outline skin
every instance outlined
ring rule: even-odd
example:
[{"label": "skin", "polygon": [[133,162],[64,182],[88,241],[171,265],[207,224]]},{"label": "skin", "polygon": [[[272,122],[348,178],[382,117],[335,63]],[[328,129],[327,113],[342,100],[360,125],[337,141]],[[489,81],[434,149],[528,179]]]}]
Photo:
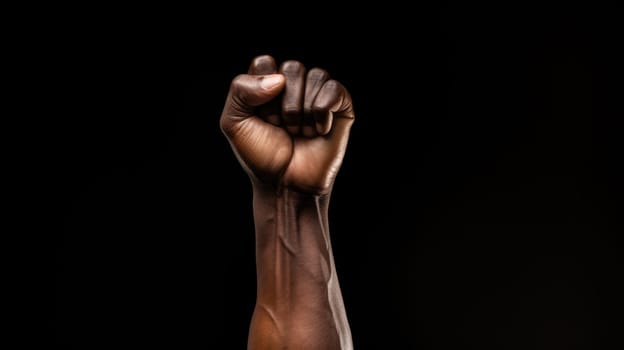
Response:
[{"label": "skin", "polygon": [[340,82],[330,79],[327,71],[317,68],[307,70],[301,62],[285,61],[278,68],[272,56],[258,56],[252,62],[248,72],[233,79],[220,121],[221,127],[241,165],[250,177],[253,189],[253,206],[256,237],[257,296],[255,308],[251,323],[248,344],[249,350],[280,349],[353,349],[352,340],[335,268],[329,234],[327,213],[332,188],[344,156],[354,115],[350,95]]}]

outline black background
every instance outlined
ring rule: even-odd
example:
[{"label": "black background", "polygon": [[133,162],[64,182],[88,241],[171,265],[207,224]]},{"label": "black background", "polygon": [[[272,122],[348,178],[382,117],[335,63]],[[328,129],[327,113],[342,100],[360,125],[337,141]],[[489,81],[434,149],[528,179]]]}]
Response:
[{"label": "black background", "polygon": [[337,180],[330,209],[330,225],[337,267],[356,349],[612,349],[622,347],[622,286],[621,153],[622,71],[616,32],[618,16],[614,8],[560,6],[546,7],[455,5],[410,9],[359,8],[348,12],[314,3],[301,12],[280,14],[247,7],[228,10],[187,10],[183,15],[146,11],[89,12],[71,24],[59,22],[62,31],[48,35],[50,65],[47,78],[54,97],[47,149],[51,162],[49,179],[56,253],[55,309],[49,320],[60,348],[79,349],[165,346],[171,348],[244,349],[255,296],[254,244],[250,185],[217,125],[230,80],[245,71],[253,56],[271,53],[279,63],[289,58],[326,69],[352,92],[357,116],[345,161]]}]

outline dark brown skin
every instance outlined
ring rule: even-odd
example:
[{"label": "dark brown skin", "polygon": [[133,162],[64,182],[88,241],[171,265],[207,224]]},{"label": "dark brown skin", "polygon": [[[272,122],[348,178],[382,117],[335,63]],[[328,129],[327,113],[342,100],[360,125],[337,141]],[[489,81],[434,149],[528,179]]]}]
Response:
[{"label": "dark brown skin", "polygon": [[251,178],[254,196],[253,205],[256,234],[257,300],[250,328],[248,346],[249,350],[300,349],[353,349],[350,331],[335,269],[329,233],[327,216],[331,189],[342,162],[354,116],[350,95],[340,83],[330,79],[327,72],[318,68],[308,70],[298,61],[285,61],[278,69],[273,57],[260,55],[252,61],[248,74],[238,76],[232,82],[220,122],[221,127],[240,163]]}]

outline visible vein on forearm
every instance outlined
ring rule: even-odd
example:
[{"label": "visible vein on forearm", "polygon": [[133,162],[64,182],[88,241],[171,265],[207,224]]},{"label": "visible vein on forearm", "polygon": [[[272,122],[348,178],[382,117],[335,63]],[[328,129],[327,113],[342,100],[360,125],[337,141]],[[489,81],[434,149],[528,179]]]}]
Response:
[{"label": "visible vein on forearm", "polygon": [[292,256],[296,255],[298,251],[299,235],[299,229],[297,219],[297,214],[293,208],[291,208],[287,205],[288,201],[288,191],[284,191],[283,196],[279,196],[276,201],[277,206],[278,222],[276,229],[276,235],[279,241]]}]

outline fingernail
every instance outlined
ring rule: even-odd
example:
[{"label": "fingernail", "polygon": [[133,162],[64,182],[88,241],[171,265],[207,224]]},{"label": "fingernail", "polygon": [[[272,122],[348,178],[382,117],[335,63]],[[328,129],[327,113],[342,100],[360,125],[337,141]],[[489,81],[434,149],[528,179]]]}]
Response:
[{"label": "fingernail", "polygon": [[266,90],[270,90],[274,88],[283,82],[284,78],[281,74],[275,74],[273,75],[266,76],[261,80],[260,84],[262,88]]}]

